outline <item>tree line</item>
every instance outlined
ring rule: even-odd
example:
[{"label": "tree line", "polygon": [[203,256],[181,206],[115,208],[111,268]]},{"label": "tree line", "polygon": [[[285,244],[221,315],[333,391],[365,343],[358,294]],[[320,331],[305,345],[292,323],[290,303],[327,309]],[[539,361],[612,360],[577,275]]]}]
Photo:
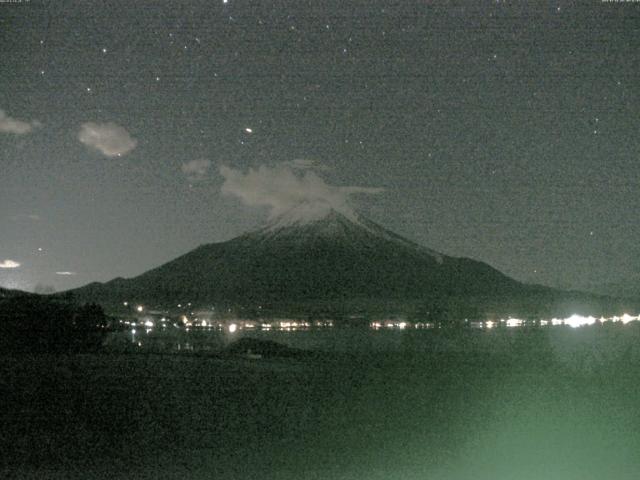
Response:
[{"label": "tree line", "polygon": [[54,298],[35,295],[23,295],[14,297],[0,299],[0,352],[26,352],[73,353],[99,350],[106,334],[107,318],[101,306],[93,304],[78,305],[69,298]]}]

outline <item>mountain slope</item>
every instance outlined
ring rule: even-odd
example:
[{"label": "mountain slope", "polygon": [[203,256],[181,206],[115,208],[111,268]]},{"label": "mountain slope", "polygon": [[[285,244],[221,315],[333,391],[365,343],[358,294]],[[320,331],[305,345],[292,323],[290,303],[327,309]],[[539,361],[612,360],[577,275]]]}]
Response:
[{"label": "mountain slope", "polygon": [[280,306],[317,304],[346,305],[354,302],[399,304],[424,302],[441,303],[446,299],[486,299],[492,305],[506,304],[513,298],[531,297],[533,304],[541,298],[557,297],[557,291],[543,287],[524,285],[508,277],[486,264],[469,259],[446,256],[410,241],[360,216],[343,214],[329,208],[309,210],[309,206],[303,205],[275,219],[265,227],[224,242],[204,245],[174,260],[131,279],[119,278],[103,284],[93,283],[72,292],[81,300],[115,305],[125,301],[167,306],[190,302],[195,306],[228,305],[258,306],[263,305]]},{"label": "mountain slope", "polygon": [[19,290],[14,290],[10,289],[0,288],[0,300],[8,298],[12,298],[20,296],[33,296],[34,294],[27,292],[26,292]]}]

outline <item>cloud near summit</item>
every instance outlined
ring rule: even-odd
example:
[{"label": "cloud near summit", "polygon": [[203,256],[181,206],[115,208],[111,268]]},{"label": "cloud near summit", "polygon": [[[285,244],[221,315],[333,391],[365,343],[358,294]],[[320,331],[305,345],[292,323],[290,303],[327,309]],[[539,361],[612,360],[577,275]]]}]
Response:
[{"label": "cloud near summit", "polygon": [[265,207],[270,208],[270,216],[276,216],[302,203],[328,205],[341,212],[352,212],[349,203],[349,197],[354,194],[375,194],[383,192],[383,188],[374,188],[351,186],[337,186],[328,184],[325,180],[313,171],[318,167],[313,167],[309,164],[305,164],[303,168],[297,167],[289,162],[285,162],[271,167],[263,165],[256,169],[250,168],[246,173],[240,170],[225,166],[220,166],[220,173],[224,179],[221,190],[223,194],[235,196],[248,206]]}]

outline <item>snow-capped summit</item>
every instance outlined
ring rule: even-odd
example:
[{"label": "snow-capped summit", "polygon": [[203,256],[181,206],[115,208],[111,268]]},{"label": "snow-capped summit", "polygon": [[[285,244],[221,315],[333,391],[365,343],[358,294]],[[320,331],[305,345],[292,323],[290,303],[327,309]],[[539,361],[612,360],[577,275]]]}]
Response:
[{"label": "snow-capped summit", "polygon": [[327,202],[318,201],[316,202],[303,202],[278,215],[274,216],[269,222],[264,230],[273,232],[286,228],[311,224],[324,220],[330,216],[341,215],[357,224],[357,215],[346,209],[340,212]]},{"label": "snow-capped summit", "polygon": [[389,243],[397,248],[408,249],[433,257],[437,262],[441,263],[444,256],[440,253],[420,245],[390,231],[350,209],[345,208],[338,210],[327,203],[319,203],[303,203],[271,219],[265,227],[241,237],[254,239],[305,242],[322,240],[341,241],[373,247],[379,242]]}]

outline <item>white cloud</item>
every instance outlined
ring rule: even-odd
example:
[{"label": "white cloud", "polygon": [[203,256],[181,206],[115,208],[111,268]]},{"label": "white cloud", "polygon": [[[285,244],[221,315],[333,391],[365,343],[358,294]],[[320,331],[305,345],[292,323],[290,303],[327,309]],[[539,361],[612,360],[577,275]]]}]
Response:
[{"label": "white cloud", "polygon": [[30,132],[34,129],[32,128],[41,126],[41,123],[37,121],[29,122],[24,121],[13,118],[8,116],[4,110],[0,109],[0,132],[5,133],[21,134],[25,134]]},{"label": "white cloud", "polygon": [[126,129],[112,122],[99,124],[92,122],[85,122],[81,127],[78,138],[81,143],[99,150],[103,154],[108,157],[115,157],[124,155],[134,149],[138,142],[130,136]]},{"label": "white cloud", "polygon": [[66,271],[60,271],[55,273],[57,274],[55,275],[69,276],[76,275],[76,272]]},{"label": "white cloud", "polygon": [[324,165],[320,164],[316,161],[312,159],[301,158],[299,159],[295,159],[291,161],[283,162],[283,165],[289,166],[292,168],[301,170],[312,169],[319,171],[328,171],[331,169]]},{"label": "white cloud", "polygon": [[327,206],[344,213],[352,214],[353,211],[349,205],[349,197],[354,194],[374,194],[381,193],[384,189],[349,186],[336,186],[326,183],[324,179],[317,175],[308,164],[303,168],[294,168],[288,161],[272,167],[266,166],[261,166],[257,169],[250,168],[246,174],[240,170],[225,166],[220,166],[220,174],[225,178],[221,190],[223,194],[237,196],[246,206],[269,207],[271,217],[276,216],[301,204]]},{"label": "white cloud", "polygon": [[36,214],[18,214],[11,217],[10,217],[12,221],[24,221],[29,220],[34,222],[38,222],[42,219],[40,215]]},{"label": "white cloud", "polygon": [[18,268],[22,265],[20,263],[13,260],[7,259],[6,259],[1,262],[0,263],[0,268],[3,269],[13,269]]},{"label": "white cloud", "polygon": [[196,159],[182,164],[181,169],[189,181],[193,182],[203,180],[206,176],[211,166],[211,162],[209,160],[201,159]]}]

